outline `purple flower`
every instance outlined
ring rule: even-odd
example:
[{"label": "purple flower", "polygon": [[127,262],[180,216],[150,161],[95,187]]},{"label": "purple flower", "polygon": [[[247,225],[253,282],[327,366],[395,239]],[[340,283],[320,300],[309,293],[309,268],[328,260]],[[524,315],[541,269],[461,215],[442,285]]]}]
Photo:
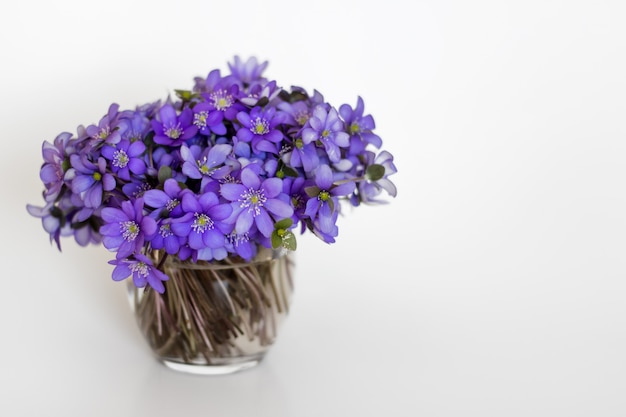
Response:
[{"label": "purple flower", "polygon": [[236,254],[245,260],[249,261],[255,256],[257,252],[257,248],[253,241],[248,233],[238,234],[234,231],[227,236],[227,243],[226,247],[229,252]]},{"label": "purple flower", "polygon": [[[205,193],[199,196],[193,193],[189,192],[183,194],[182,203],[182,209],[185,214],[180,218],[174,220],[171,225],[171,230],[178,236],[186,238],[189,246],[193,249],[198,251],[207,248],[213,249],[224,248],[225,244],[225,235],[229,234],[232,230],[232,226],[223,221],[231,214],[232,210],[229,204],[221,203],[217,195],[211,192]],[[205,259],[200,256],[199,259]]]},{"label": "purple flower", "polygon": [[211,103],[205,102],[200,102],[193,107],[193,124],[198,128],[200,133],[209,137],[212,133],[219,135],[224,135],[227,131],[225,126],[222,122],[224,117],[222,112],[216,109]]},{"label": "purple flower", "polygon": [[[375,199],[384,189],[391,197],[396,197],[397,193],[396,186],[388,178],[390,175],[395,174],[397,170],[393,161],[393,157],[388,151],[383,151],[378,155],[368,165],[376,164],[384,167],[385,172],[383,177],[375,181],[366,180],[359,183],[358,187],[360,199],[361,202],[374,202],[383,203]],[[373,154],[369,152],[369,157],[373,156]]]},{"label": "purple flower", "polygon": [[104,191],[110,191],[114,189],[116,185],[115,179],[112,174],[107,171],[107,166],[106,159],[99,157],[96,165],[85,156],[74,154],[70,156],[70,162],[72,167],[67,173],[66,179],[71,179],[71,184],[72,192],[79,194],[86,207],[91,208],[97,208],[102,204]]},{"label": "purple flower", "polygon": [[231,121],[235,119],[237,113],[245,109],[245,106],[237,102],[237,98],[239,95],[239,87],[236,80],[231,76],[227,77],[221,77],[219,70],[213,70],[208,75],[206,79],[196,78],[196,85],[193,90],[200,92],[203,99],[208,106],[209,111],[214,113],[210,115],[215,118],[212,122],[220,123],[225,119]]},{"label": "purple flower", "polygon": [[120,122],[120,114],[118,111],[119,105],[113,102],[110,106],[106,115],[101,118],[97,126],[92,124],[85,129],[86,134],[97,142],[103,142],[109,144],[117,144],[121,139],[123,134],[127,127],[128,126]]},{"label": "purple flower", "polygon": [[[42,224],[44,229],[50,236],[50,241],[56,243],[58,249],[61,250],[60,239],[62,233],[62,229],[65,225],[65,219],[61,210],[53,205],[53,203],[49,202],[45,206],[40,207],[29,204],[27,206],[27,210],[30,215],[42,219]],[[69,222],[66,226],[66,235],[69,228]]]},{"label": "purple flower", "polygon": [[144,288],[147,284],[160,294],[165,293],[165,288],[162,281],[168,281],[168,276],[153,265],[152,261],[143,254],[137,253],[131,258],[110,260],[109,264],[115,265],[112,275],[113,280],[120,281],[125,279],[132,275],[134,285],[139,288]]},{"label": "purple flower", "polygon": [[195,179],[201,179],[201,183],[200,190],[204,190],[207,184],[212,181],[221,179],[230,173],[232,167],[223,164],[232,151],[232,146],[225,144],[217,144],[211,147],[206,147],[204,150],[199,146],[194,145],[190,147],[183,145],[180,150],[181,156],[184,162],[182,168],[182,172],[190,178]]},{"label": "purple flower", "polygon": [[217,90],[228,85],[230,85],[233,83],[226,83],[226,79],[223,78],[219,69],[214,69],[209,72],[206,78],[198,77],[193,78],[195,83],[192,91],[199,93],[209,93]]},{"label": "purple flower", "polygon": [[151,214],[154,217],[180,217],[184,214],[180,204],[182,200],[182,189],[177,181],[169,177],[163,184],[163,190],[157,189],[146,190],[143,194],[143,198],[146,205],[154,209]]},{"label": "purple flower", "polygon": [[347,127],[351,142],[350,149],[350,154],[358,154],[364,151],[367,145],[370,144],[378,148],[382,145],[382,141],[380,137],[372,132],[376,126],[373,117],[370,115],[363,116],[364,108],[364,104],[362,99],[359,95],[355,109],[346,104],[341,105],[339,109],[339,113],[343,119]]},{"label": "purple flower", "polygon": [[290,202],[294,211],[292,218],[294,225],[301,219],[306,218],[305,214],[306,202],[308,198],[304,189],[306,180],[302,177],[286,177],[283,181],[283,190],[290,198]]},{"label": "purple flower", "polygon": [[120,178],[130,182],[131,174],[142,175],[146,172],[146,164],[142,157],[146,149],[145,144],[141,141],[131,142],[127,140],[122,140],[114,146],[106,145],[102,148],[102,156],[111,161],[111,171],[117,174]]},{"label": "purple flower", "polygon": [[134,204],[130,201],[123,201],[120,209],[111,207],[106,207],[102,209],[102,220],[106,223],[100,229],[100,234],[103,235],[103,245],[111,251],[117,251],[117,259],[125,258],[131,255],[140,253],[146,239],[151,237],[157,230],[157,225],[154,219],[143,214],[144,202],[142,198],[138,198]]},{"label": "purple flower", "polygon": [[42,147],[42,154],[44,162],[40,171],[40,178],[46,189],[44,193],[44,199],[49,202],[56,200],[65,184],[64,180],[66,171],[69,167],[69,158],[68,153],[73,151],[70,145],[72,138],[70,133],[65,132],[58,135],[52,144],[44,140]]},{"label": "purple flower", "polygon": [[316,171],[315,182],[315,186],[307,187],[306,191],[310,198],[306,204],[305,214],[314,221],[319,221],[319,230],[323,233],[327,234],[332,233],[335,224],[336,216],[334,216],[339,204],[338,197],[342,196],[346,196],[353,192],[355,188],[355,182],[348,182],[337,185],[333,184],[333,173],[331,169],[328,165],[320,165]]},{"label": "purple flower", "polygon": [[156,250],[163,249],[169,254],[175,255],[179,251],[181,246],[185,244],[186,240],[185,238],[174,234],[171,228],[172,219],[170,218],[159,220],[157,233],[150,239],[151,248]]},{"label": "purple flower", "polygon": [[291,125],[296,126],[303,127],[309,119],[311,115],[311,109],[308,103],[304,101],[297,101],[293,103],[287,102],[281,102],[277,107],[288,115],[286,122]]},{"label": "purple flower", "polygon": [[186,106],[178,116],[172,104],[165,104],[159,111],[159,119],[153,119],[151,123],[153,129],[155,133],[154,142],[161,145],[178,146],[182,145],[186,140],[195,136],[198,130],[197,126],[193,125],[193,112]]},{"label": "purple flower", "polygon": [[243,91],[238,97],[240,102],[247,106],[252,107],[256,106],[260,103],[266,103],[272,100],[278,96],[282,90],[280,87],[279,88],[274,80],[264,85],[257,84],[249,88],[246,95]]},{"label": "purple flower", "polygon": [[145,192],[152,189],[151,185],[143,179],[139,178],[139,179],[132,178],[130,182],[122,186],[122,191],[124,195],[134,200],[143,196]]},{"label": "purple flower", "polygon": [[142,111],[128,111],[123,114],[122,121],[128,126],[122,135],[122,139],[132,142],[139,141],[143,141],[145,137],[148,133],[151,126],[149,119]]},{"label": "purple flower", "polygon": [[41,220],[44,229],[59,249],[61,237],[72,236],[80,246],[98,242],[115,254],[113,279],[120,280],[131,275],[137,286],[149,285],[163,293],[165,276],[149,252],[156,251],[190,262],[223,260],[230,257],[251,261],[262,248],[296,249],[294,230],[313,233],[325,242],[332,243],[338,235],[337,221],[343,204],[382,203],[377,197],[384,191],[395,198],[397,189],[389,179],[396,171],[392,155],[385,150],[377,154],[369,148],[380,148],[382,141],[374,132],[376,126],[373,117],[364,113],[363,99],[358,95],[354,108],[347,103],[335,108],[316,90],[311,94],[296,85],[287,90],[263,75],[269,62],[234,57],[227,73],[212,69],[205,78],[197,77],[191,90],[177,90],[176,95],[123,111],[114,102],[97,124],[79,125],[76,134],[62,133],[42,147],[43,162],[39,174],[44,186],[44,207],[26,206],[30,215]]},{"label": "purple flower", "polygon": [[349,135],[343,131],[343,122],[339,119],[337,111],[333,108],[327,111],[324,107],[317,105],[313,111],[313,114],[302,131],[302,139],[305,145],[315,141],[321,141],[331,162],[337,162],[341,159],[341,155],[339,147],[345,147],[349,146]]},{"label": "purple flower", "polygon": [[234,63],[228,63],[228,66],[231,72],[232,79],[241,86],[247,87],[247,86],[264,81],[262,74],[267,67],[269,63],[266,61],[259,63],[255,57],[250,57],[245,62],[241,60],[239,56],[234,56]]},{"label": "purple flower", "polygon": [[314,143],[305,144],[301,138],[297,138],[293,143],[292,149],[287,152],[283,155],[283,160],[288,164],[294,167],[302,167],[306,173],[311,173],[319,166],[320,162],[316,147]]},{"label": "purple flower", "polygon": [[293,209],[288,202],[289,198],[282,190],[282,181],[278,178],[269,178],[262,181],[252,168],[246,167],[241,171],[241,184],[228,183],[223,184],[220,191],[223,197],[232,202],[233,212],[229,221],[235,223],[235,232],[240,235],[248,233],[254,224],[263,236],[270,237],[273,230],[273,223],[272,216],[278,220],[289,217],[293,214]]},{"label": "purple flower", "polygon": [[260,107],[254,107],[249,114],[245,112],[238,112],[237,119],[240,123],[242,127],[237,132],[237,139],[246,142],[251,142],[253,153],[267,152],[277,154],[279,150],[276,144],[283,139],[283,133],[276,127],[283,122],[284,118],[282,112],[277,112],[275,108],[271,107],[265,110]]}]

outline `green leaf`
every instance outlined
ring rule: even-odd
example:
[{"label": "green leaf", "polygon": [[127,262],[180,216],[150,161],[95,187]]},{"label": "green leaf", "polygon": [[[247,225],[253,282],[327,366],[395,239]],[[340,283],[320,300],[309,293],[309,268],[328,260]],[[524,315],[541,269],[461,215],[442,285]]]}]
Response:
[{"label": "green leaf", "polygon": [[192,99],[193,94],[191,91],[187,90],[174,90],[176,94],[181,100],[188,101]]},{"label": "green leaf", "polygon": [[276,231],[274,231],[271,236],[271,241],[272,247],[273,249],[277,249],[282,246],[282,237],[280,237]]},{"label": "green leaf", "polygon": [[168,166],[165,165],[161,166],[158,172],[158,177],[159,183],[163,184],[167,179],[172,178],[172,169]]},{"label": "green leaf", "polygon": [[286,231],[282,238],[282,246],[286,249],[290,250],[291,251],[295,251],[297,247],[297,243],[295,235],[290,231]]},{"label": "green leaf", "polygon": [[293,224],[293,220],[290,218],[285,218],[275,223],[274,228],[277,232],[278,231],[281,229],[287,229]]},{"label": "green leaf", "polygon": [[368,167],[366,171],[366,178],[371,181],[376,181],[384,177],[385,172],[385,168],[381,165],[377,164],[373,164]]},{"label": "green leaf", "polygon": [[298,172],[294,169],[290,167],[285,165],[282,169],[282,172],[284,172],[284,174],[290,177],[297,177],[299,176]]},{"label": "green leaf", "polygon": [[308,186],[310,187],[306,187],[305,190],[306,194],[310,197],[317,197],[321,191],[319,187],[315,186]]}]

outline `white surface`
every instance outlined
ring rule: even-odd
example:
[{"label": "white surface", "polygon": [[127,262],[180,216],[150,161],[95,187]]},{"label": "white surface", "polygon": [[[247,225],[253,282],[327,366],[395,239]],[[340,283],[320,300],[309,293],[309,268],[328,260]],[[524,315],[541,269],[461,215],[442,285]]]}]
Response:
[{"label": "white surface", "polygon": [[[61,1],[5,2],[0,6],[1,102],[2,235],[0,253],[4,273],[0,291],[1,367],[0,415],[7,416],[406,416],[626,416],[626,9],[622,1],[552,1],[304,2],[110,1],[102,3]],[[335,106],[362,95],[387,149],[396,156],[399,196],[385,207],[364,207],[341,219],[339,242],[329,247],[313,238],[299,239],[297,289],[292,313],[276,346],[259,368],[227,377],[184,376],[165,369],[151,358],[126,305],[124,285],[110,280],[109,254],[101,247],[81,248],[66,239],[62,255],[50,246],[38,220],[27,216],[25,204],[40,203],[40,145],[60,132],[98,121],[112,101],[125,108],[163,97],[174,88],[190,88],[193,77],[225,66],[235,53],[271,61],[266,74],[282,84],[316,88]]]}]

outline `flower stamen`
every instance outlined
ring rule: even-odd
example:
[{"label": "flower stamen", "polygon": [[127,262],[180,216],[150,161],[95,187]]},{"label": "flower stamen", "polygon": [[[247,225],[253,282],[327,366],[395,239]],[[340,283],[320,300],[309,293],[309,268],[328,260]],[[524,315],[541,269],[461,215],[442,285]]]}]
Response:
[{"label": "flower stamen", "polygon": [[136,222],[128,220],[130,221],[120,222],[120,228],[122,233],[122,237],[127,241],[132,241],[136,239],[139,234],[140,230],[139,224],[138,226]]},{"label": "flower stamen", "polygon": [[207,230],[210,230],[214,228],[214,223],[211,218],[207,215],[203,213],[198,213],[194,213],[195,219],[191,226],[192,229],[197,233],[203,233]]},{"label": "flower stamen", "polygon": [[256,216],[260,214],[260,209],[264,204],[267,200],[263,190],[255,190],[251,188],[248,191],[241,194],[241,202],[240,207],[244,208],[248,208],[248,212],[253,212],[253,215]]},{"label": "flower stamen", "polygon": [[260,117],[256,117],[256,119],[252,122],[252,126],[250,127],[250,131],[256,135],[264,135],[270,132],[269,124],[266,119]]},{"label": "flower stamen", "polygon": [[127,154],[124,150],[120,149],[121,150],[116,150],[113,155],[113,160],[112,164],[117,167],[121,168],[125,168],[128,164],[130,160],[130,159]]}]

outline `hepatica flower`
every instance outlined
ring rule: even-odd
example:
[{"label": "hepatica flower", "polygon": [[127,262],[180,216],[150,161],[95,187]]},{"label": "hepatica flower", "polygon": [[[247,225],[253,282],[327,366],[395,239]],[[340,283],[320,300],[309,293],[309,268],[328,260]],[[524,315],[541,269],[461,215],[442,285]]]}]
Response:
[{"label": "hepatica flower", "polygon": [[139,141],[131,142],[127,140],[122,140],[114,146],[108,144],[102,148],[102,154],[106,159],[110,161],[110,168],[113,173],[123,180],[130,181],[131,177],[131,173],[138,176],[144,174],[146,170],[146,164],[143,155],[146,149],[145,143]]},{"label": "hepatica flower", "polygon": [[219,249],[224,247],[226,242],[225,236],[232,231],[232,227],[224,221],[232,212],[232,208],[224,201],[220,201],[219,197],[213,192],[210,192],[199,195],[192,193],[184,193],[182,201],[182,209],[184,214],[173,222],[170,229],[178,236],[185,238],[191,248],[197,251],[201,251],[205,248],[212,249]]},{"label": "hepatica flower", "polygon": [[334,182],[333,173],[331,169],[328,165],[321,165],[317,170],[317,174],[315,178],[315,185],[309,187],[305,189],[306,193],[310,196],[306,204],[305,214],[314,221],[317,220],[319,225],[319,231],[324,234],[331,234],[335,225],[336,216],[336,212],[339,208],[339,197],[351,194],[355,188],[355,182],[347,182],[337,186]]},{"label": "hepatica flower", "polygon": [[263,180],[251,169],[244,169],[241,174],[241,184],[223,184],[220,191],[224,198],[232,202],[233,212],[230,221],[235,223],[235,232],[240,235],[247,233],[254,227],[265,237],[270,237],[273,230],[273,226],[276,221],[291,216],[294,208],[288,203],[288,196],[283,193],[282,181],[278,178],[268,178]]},{"label": "hepatica flower", "polygon": [[187,262],[244,262],[252,260],[261,248],[296,251],[296,234],[312,233],[326,243],[333,243],[339,236],[340,206],[384,203],[383,194],[395,197],[397,190],[390,177],[397,172],[392,153],[384,150],[372,116],[364,112],[364,100],[359,96],[354,107],[348,104],[332,105],[315,89],[311,94],[301,87],[282,88],[280,83],[263,75],[269,62],[235,57],[224,74],[218,69],[210,70],[206,78],[196,77],[190,90],[175,90],[176,97],[138,105],[132,109],[122,109],[113,102],[96,123],[78,126],[76,133],[63,132],[42,146],[43,161],[39,173],[43,186],[43,205],[27,204],[29,214],[40,220],[45,231],[60,251],[62,237],[73,236],[78,245],[101,244],[114,254],[112,278],[117,281],[130,278],[137,287],[147,287],[162,294],[168,287],[168,278],[160,261],[166,256]]},{"label": "hepatica flower", "polygon": [[248,112],[244,111],[237,114],[237,119],[241,125],[237,132],[237,138],[242,141],[247,142],[251,142],[252,149],[255,153],[266,152],[277,154],[279,150],[277,145],[283,138],[283,134],[277,127],[286,119],[281,113],[277,112],[275,108],[271,107],[265,110],[260,107],[256,106]]},{"label": "hepatica flower", "polygon": [[133,202],[127,201],[123,201],[120,208],[107,207],[103,208],[101,213],[102,219],[105,223],[100,229],[103,239],[103,244],[107,249],[117,252],[117,258],[124,258],[141,252],[145,241],[156,232],[156,223],[154,219],[143,214],[144,203],[142,197]]},{"label": "hepatica flower", "polygon": [[317,141],[322,144],[327,154],[328,158],[331,162],[338,162],[341,158],[341,154],[340,147],[349,147],[349,136],[344,130],[344,123],[339,117],[336,109],[332,108],[328,111],[321,105],[314,108],[312,116],[308,119],[307,124],[302,131],[302,139],[305,145]]},{"label": "hepatica flower", "polygon": [[189,108],[184,108],[179,115],[171,104],[165,104],[159,111],[159,115],[158,119],[153,119],[151,123],[154,131],[154,141],[159,145],[180,146],[188,139],[194,137],[198,130],[198,126],[193,124],[193,111]]},{"label": "hepatica flower", "polygon": [[76,154],[70,155],[71,170],[66,177],[71,179],[71,188],[72,192],[78,195],[86,207],[93,208],[98,208],[102,204],[104,191],[110,191],[114,189],[116,184],[115,178],[111,172],[107,170],[107,164],[104,158],[100,157],[94,162],[83,156]]},{"label": "hepatica flower", "polygon": [[164,293],[165,288],[162,282],[168,280],[168,276],[154,266],[149,258],[141,254],[136,254],[132,258],[128,258],[120,260],[117,259],[109,261],[110,264],[115,265],[112,275],[113,280],[119,281],[131,276],[135,285],[139,288],[143,288],[148,284],[159,293]]}]

